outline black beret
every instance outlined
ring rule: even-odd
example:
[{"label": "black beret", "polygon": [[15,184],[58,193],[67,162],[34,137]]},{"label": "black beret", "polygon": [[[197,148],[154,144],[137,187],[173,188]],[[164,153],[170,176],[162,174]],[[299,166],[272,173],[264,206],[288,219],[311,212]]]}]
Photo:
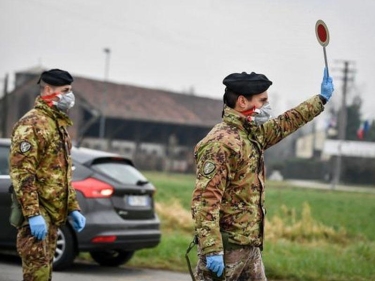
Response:
[{"label": "black beret", "polygon": [[245,72],[240,73],[233,73],[224,78],[223,83],[229,90],[237,94],[244,95],[244,96],[253,95],[259,94],[264,92],[272,85],[272,81],[268,80],[268,79],[265,75],[252,72],[249,74]]},{"label": "black beret", "polygon": [[73,81],[73,77],[66,71],[58,69],[50,69],[52,70],[45,71],[42,73],[37,83],[39,84],[41,80],[46,83],[53,86],[59,86],[70,85]]}]

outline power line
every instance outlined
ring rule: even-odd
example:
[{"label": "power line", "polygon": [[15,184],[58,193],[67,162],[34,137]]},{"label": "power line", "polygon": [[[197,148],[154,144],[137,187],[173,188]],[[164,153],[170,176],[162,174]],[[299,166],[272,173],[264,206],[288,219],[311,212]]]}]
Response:
[{"label": "power line", "polygon": [[341,142],[346,139],[347,117],[347,94],[349,78],[349,74],[354,71],[348,67],[354,62],[346,61],[339,61],[345,65],[341,70],[342,72],[342,81],[343,79],[342,92],[341,107],[339,111],[338,126],[338,140],[340,141],[338,149],[339,152],[335,160],[334,170],[332,180],[332,184],[331,188],[334,189],[341,179],[342,162],[341,149]]}]

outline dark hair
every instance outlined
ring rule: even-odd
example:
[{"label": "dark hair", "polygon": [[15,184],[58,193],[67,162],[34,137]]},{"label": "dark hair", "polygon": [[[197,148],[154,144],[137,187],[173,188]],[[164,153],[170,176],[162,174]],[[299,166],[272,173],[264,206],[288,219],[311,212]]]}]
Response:
[{"label": "dark hair", "polygon": [[239,95],[238,94],[231,91],[227,88],[226,87],[225,92],[223,97],[223,101],[228,107],[233,108],[234,108]]},{"label": "dark hair", "polygon": [[[226,88],[223,96],[223,100],[224,104],[225,104],[229,107],[233,109],[235,107],[238,97],[242,94],[238,94],[232,91],[227,88]],[[247,96],[242,95],[248,100],[251,101],[253,95]]]},{"label": "dark hair", "polygon": [[225,105],[233,109],[234,108],[239,95],[231,91],[227,88],[225,88],[225,92],[223,96],[223,103],[222,118],[224,115],[224,111]]}]

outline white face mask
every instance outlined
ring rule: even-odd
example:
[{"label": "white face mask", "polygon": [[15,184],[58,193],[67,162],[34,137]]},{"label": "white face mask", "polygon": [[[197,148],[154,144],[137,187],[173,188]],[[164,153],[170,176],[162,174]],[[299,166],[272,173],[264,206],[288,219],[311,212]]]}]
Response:
[{"label": "white face mask", "polygon": [[256,124],[261,125],[272,118],[272,109],[268,101],[260,108],[253,111],[257,114],[251,117],[253,118],[253,119]]},{"label": "white face mask", "polygon": [[67,111],[73,107],[75,103],[75,96],[73,92],[72,91],[66,94],[62,94],[56,95],[59,97],[59,101],[54,101],[53,104],[60,110],[66,113],[67,113]]}]

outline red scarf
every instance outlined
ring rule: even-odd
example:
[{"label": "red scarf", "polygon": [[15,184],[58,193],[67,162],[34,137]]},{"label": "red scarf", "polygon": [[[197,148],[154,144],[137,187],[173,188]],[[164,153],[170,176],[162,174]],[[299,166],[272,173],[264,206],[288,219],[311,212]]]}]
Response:
[{"label": "red scarf", "polygon": [[254,106],[253,108],[245,111],[240,112],[247,117],[252,116],[255,111],[256,108]]},{"label": "red scarf", "polygon": [[59,94],[57,93],[52,93],[52,94],[44,96],[41,96],[41,100],[42,99],[46,102],[49,107],[52,107],[53,105],[53,99]]}]

